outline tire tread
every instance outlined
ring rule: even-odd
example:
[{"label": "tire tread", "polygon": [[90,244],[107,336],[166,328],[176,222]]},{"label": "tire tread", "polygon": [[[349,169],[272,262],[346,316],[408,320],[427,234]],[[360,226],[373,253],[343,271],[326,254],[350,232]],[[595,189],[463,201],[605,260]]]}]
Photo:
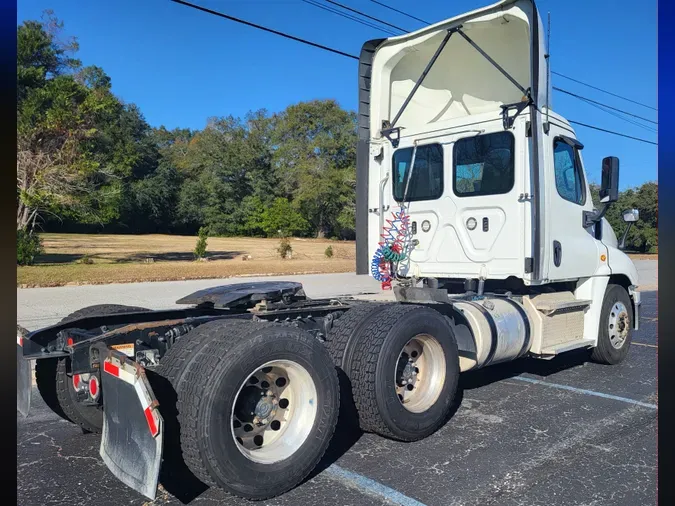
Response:
[{"label": "tire tread", "polygon": [[378,405],[376,395],[376,373],[378,360],[385,340],[395,318],[420,309],[423,306],[415,305],[395,305],[386,309],[374,317],[364,328],[362,332],[362,338],[356,342],[350,366],[350,375],[354,400],[358,412],[360,427],[367,432],[374,432],[388,438],[410,441],[414,439],[402,438],[394,434],[383,421]]}]

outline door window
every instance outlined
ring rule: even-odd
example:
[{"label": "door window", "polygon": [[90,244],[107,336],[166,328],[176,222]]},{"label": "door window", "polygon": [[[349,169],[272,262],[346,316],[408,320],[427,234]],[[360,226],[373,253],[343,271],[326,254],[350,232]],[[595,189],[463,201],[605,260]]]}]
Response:
[{"label": "door window", "polygon": [[[434,200],[440,198],[443,192],[443,150],[441,144],[431,144],[418,146],[415,155],[414,169],[409,173],[414,148],[405,148],[397,150],[393,156],[393,194],[396,202],[409,201]],[[410,180],[408,184],[407,194],[404,195],[408,177]]]},{"label": "door window", "polygon": [[575,148],[560,138],[554,141],[554,170],[556,187],[559,194],[562,198],[576,204],[583,205],[585,202],[585,190],[580,162]]},{"label": "door window", "polygon": [[453,161],[454,169],[453,190],[458,197],[502,194],[510,192],[514,185],[514,137],[509,131],[468,137],[459,140],[455,143]]}]

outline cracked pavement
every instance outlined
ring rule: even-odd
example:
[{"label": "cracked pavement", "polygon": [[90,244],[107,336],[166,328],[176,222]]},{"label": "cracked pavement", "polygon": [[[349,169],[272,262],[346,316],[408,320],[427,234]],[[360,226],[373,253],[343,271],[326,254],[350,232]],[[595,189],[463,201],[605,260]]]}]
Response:
[{"label": "cracked pavement", "polygon": [[[216,489],[207,489],[189,503],[197,505],[264,505],[327,504],[362,506],[397,502],[337,473],[324,471],[331,464],[375,481],[427,506],[564,506],[584,506],[656,504],[656,410],[618,400],[514,380],[515,375],[652,404],[656,403],[657,292],[644,292],[640,328],[635,334],[627,361],[614,367],[589,363],[573,352],[549,361],[525,359],[463,374],[460,379],[459,407],[454,415],[439,431],[421,442],[399,443],[371,434],[359,434],[340,429],[326,457],[309,480],[281,497],[256,504],[229,496]],[[50,412],[34,389],[32,413],[26,420],[17,413],[17,485],[18,505],[93,504],[104,505],[178,505],[182,503],[162,488],[153,504],[116,480],[98,456],[99,437],[82,431]]]}]

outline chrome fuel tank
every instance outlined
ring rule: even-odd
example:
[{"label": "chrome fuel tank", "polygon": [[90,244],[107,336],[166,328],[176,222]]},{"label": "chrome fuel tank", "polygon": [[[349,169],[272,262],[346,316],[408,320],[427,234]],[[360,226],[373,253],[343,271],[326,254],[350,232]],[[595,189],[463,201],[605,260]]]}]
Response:
[{"label": "chrome fuel tank", "polygon": [[470,361],[474,364],[468,364],[461,370],[475,369],[502,362],[510,361],[523,356],[529,351],[532,339],[531,326],[524,308],[515,300],[504,297],[487,296],[477,300],[460,300],[452,302],[453,307],[464,317],[472,335],[475,345],[475,359]]}]

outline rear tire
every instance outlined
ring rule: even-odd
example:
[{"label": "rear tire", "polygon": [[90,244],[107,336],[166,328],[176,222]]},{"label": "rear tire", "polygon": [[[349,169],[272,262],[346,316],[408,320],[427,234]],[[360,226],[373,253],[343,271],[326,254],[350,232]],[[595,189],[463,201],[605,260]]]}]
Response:
[{"label": "rear tire", "polygon": [[[160,479],[165,489],[186,505],[208,487],[195,476],[185,463],[181,447],[181,428],[178,417],[178,399],[176,390],[188,379],[187,373],[190,365],[198,358],[206,346],[214,340],[221,340],[222,336],[230,333],[235,326],[249,324],[248,320],[232,319],[206,323],[186,334],[176,341],[161,359],[158,367],[146,370],[148,380],[159,403],[159,409],[164,421],[164,438],[163,461],[160,471]],[[210,331],[210,327],[217,327],[218,331]]]},{"label": "rear tire", "polygon": [[335,364],[339,368],[346,369],[350,361],[350,352],[353,348],[353,343],[357,341],[363,329],[373,316],[390,306],[390,304],[384,303],[364,303],[355,306],[347,310],[347,312],[336,320],[327,336],[326,343],[329,353]]},{"label": "rear tire", "polygon": [[606,290],[602,305],[597,346],[591,350],[591,359],[599,364],[614,365],[623,361],[627,356],[632,339],[633,313],[631,301],[628,293],[621,285],[609,284]]},{"label": "rear tire", "polygon": [[[214,336],[186,366],[183,380],[177,386],[181,446],[185,462],[192,472],[205,483],[218,486],[231,494],[249,499],[260,500],[280,495],[296,486],[312,471],[325,452],[335,429],[339,410],[339,390],[336,370],[323,344],[301,329],[267,323],[254,322],[229,328],[224,327],[220,321],[203,325],[192,331],[198,339],[207,339],[207,335]],[[285,445],[274,445],[283,439]]]},{"label": "rear tire", "polygon": [[[63,419],[78,425],[86,432],[101,433],[103,420],[103,414],[100,406],[91,406],[82,404],[78,401],[73,383],[69,357],[37,360],[35,365],[36,383],[41,396],[49,408]],[[132,312],[149,311],[145,308],[111,304],[90,306],[76,311],[61,320],[61,324],[82,318]]]},{"label": "rear tire", "polygon": [[354,400],[358,411],[360,425],[363,430],[401,441],[413,441],[423,439],[437,430],[448,418],[457,389],[459,372],[458,348],[452,330],[444,316],[430,308],[418,305],[399,304],[393,305],[374,316],[361,332],[361,337],[355,345],[349,372]]}]

